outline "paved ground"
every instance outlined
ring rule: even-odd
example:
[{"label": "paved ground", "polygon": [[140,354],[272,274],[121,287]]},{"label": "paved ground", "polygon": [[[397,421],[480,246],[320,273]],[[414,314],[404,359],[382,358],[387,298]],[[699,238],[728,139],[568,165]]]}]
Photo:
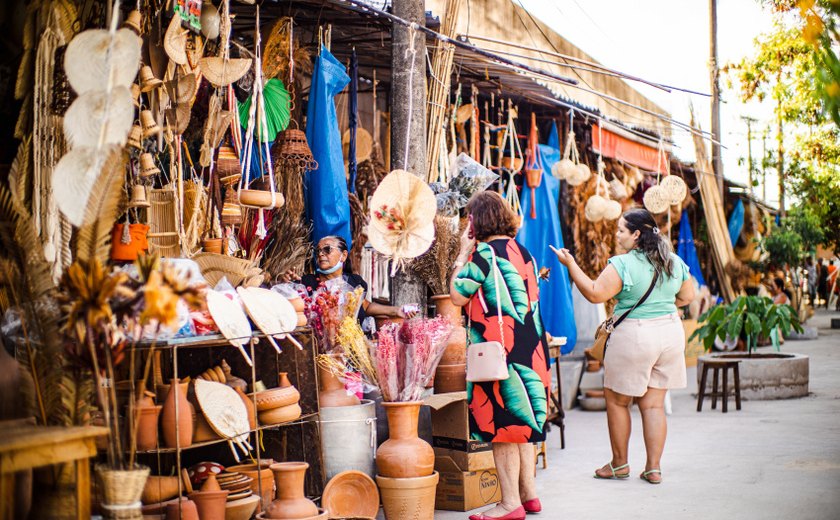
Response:
[{"label": "paved ground", "polygon": [[[644,465],[644,450],[638,409],[633,412],[634,432],[631,438],[630,459],[633,477],[625,481],[601,481],[592,478],[592,471],[610,459],[605,413],[576,410],[568,412],[566,422],[566,450],[559,450],[559,433],[556,429],[549,433],[549,469],[538,471],[538,484],[545,513],[528,518],[584,520],[681,519],[762,519],[831,520],[840,519],[840,330],[829,330],[829,317],[840,317],[840,313],[821,311],[808,324],[819,327],[819,340],[786,342],[781,350],[810,355],[810,396],[799,399],[772,401],[746,401],[738,413],[732,407],[728,414],[712,411],[705,404],[703,413],[696,413],[696,369],[689,368],[689,388],[673,392],[673,414],[669,418],[669,435],[663,459],[663,485],[651,486],[636,477]],[[437,511],[435,518],[443,520],[465,519],[467,514]]]}]

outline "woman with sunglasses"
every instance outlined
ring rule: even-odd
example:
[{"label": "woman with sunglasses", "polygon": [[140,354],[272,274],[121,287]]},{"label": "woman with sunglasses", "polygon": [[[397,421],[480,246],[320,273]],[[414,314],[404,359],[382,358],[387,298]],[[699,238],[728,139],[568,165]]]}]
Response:
[{"label": "woman with sunglasses", "polygon": [[[320,239],[315,250],[316,268],[316,273],[304,275],[299,282],[306,287],[310,294],[314,292],[323,284],[329,285],[333,280],[342,280],[354,288],[361,286],[365,291],[369,290],[367,284],[361,276],[353,273],[348,258],[349,253],[347,243],[344,238],[337,236],[328,236]],[[416,314],[416,310],[396,307],[363,300],[358,319],[362,321],[368,316],[378,316],[382,315],[392,317],[411,318]],[[286,277],[287,281],[293,279],[293,273],[288,273]]]}]

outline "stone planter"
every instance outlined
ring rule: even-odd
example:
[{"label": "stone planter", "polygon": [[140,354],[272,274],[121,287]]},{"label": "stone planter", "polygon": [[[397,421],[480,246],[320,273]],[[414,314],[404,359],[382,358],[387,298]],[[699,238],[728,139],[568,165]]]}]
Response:
[{"label": "stone planter", "polygon": [[[755,353],[751,356],[745,353],[714,353],[698,357],[697,373],[698,385],[702,370],[704,360],[712,358],[727,359],[737,359],[741,361],[739,366],[741,393],[742,399],[749,400],[763,400],[782,399],[807,396],[809,392],[809,357],[801,354],[781,353]],[[706,391],[711,393],[712,377],[707,377]],[[735,388],[730,375],[729,388]]]}]

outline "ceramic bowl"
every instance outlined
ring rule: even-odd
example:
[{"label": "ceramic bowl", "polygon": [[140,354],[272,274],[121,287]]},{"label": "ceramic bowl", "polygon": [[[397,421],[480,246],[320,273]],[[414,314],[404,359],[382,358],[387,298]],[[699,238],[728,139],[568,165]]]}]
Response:
[{"label": "ceramic bowl", "polygon": [[238,500],[229,501],[226,506],[225,515],[225,520],[249,520],[256,510],[260,500],[259,496],[255,495],[252,495],[248,497]]}]

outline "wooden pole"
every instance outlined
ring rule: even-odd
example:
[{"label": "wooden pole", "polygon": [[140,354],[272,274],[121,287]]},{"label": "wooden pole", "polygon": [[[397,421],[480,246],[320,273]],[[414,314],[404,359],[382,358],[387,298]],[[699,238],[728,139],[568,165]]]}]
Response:
[{"label": "wooden pole", "polygon": [[752,154],[751,149],[752,137],[751,128],[752,124],[758,121],[753,118],[745,116],[743,115],[741,119],[745,121],[747,125],[748,151],[748,185],[750,193],[754,192],[753,191],[753,178],[754,166]]},{"label": "wooden pole", "polygon": [[779,210],[782,217],[786,217],[785,196],[785,182],[784,159],[784,148],[783,123],[781,113],[781,107],[779,107],[779,113],[777,119],[777,147],[778,145],[777,156],[778,179],[779,187]]},{"label": "wooden pole", "polygon": [[719,72],[717,62],[717,0],[709,0],[710,22],[710,59],[709,63],[710,71],[711,95],[711,119],[712,147],[711,145],[713,171],[717,177],[717,184],[722,198],[724,193],[723,168],[721,157],[721,148],[719,143],[721,139],[720,118],[720,99]]},{"label": "wooden pole", "polygon": [[[391,139],[391,168],[406,170],[424,179],[426,175],[426,110],[425,37],[424,32],[394,22],[392,26]],[[392,301],[394,305],[419,304],[424,310],[426,302],[426,286],[412,270],[399,271],[392,281]],[[394,0],[392,4],[392,15],[425,27],[425,0]]]},{"label": "wooden pole", "polygon": [[766,202],[767,198],[766,185],[766,180],[767,152],[766,141],[768,134],[768,128],[765,128],[762,137],[763,150],[762,161],[762,200]]}]

